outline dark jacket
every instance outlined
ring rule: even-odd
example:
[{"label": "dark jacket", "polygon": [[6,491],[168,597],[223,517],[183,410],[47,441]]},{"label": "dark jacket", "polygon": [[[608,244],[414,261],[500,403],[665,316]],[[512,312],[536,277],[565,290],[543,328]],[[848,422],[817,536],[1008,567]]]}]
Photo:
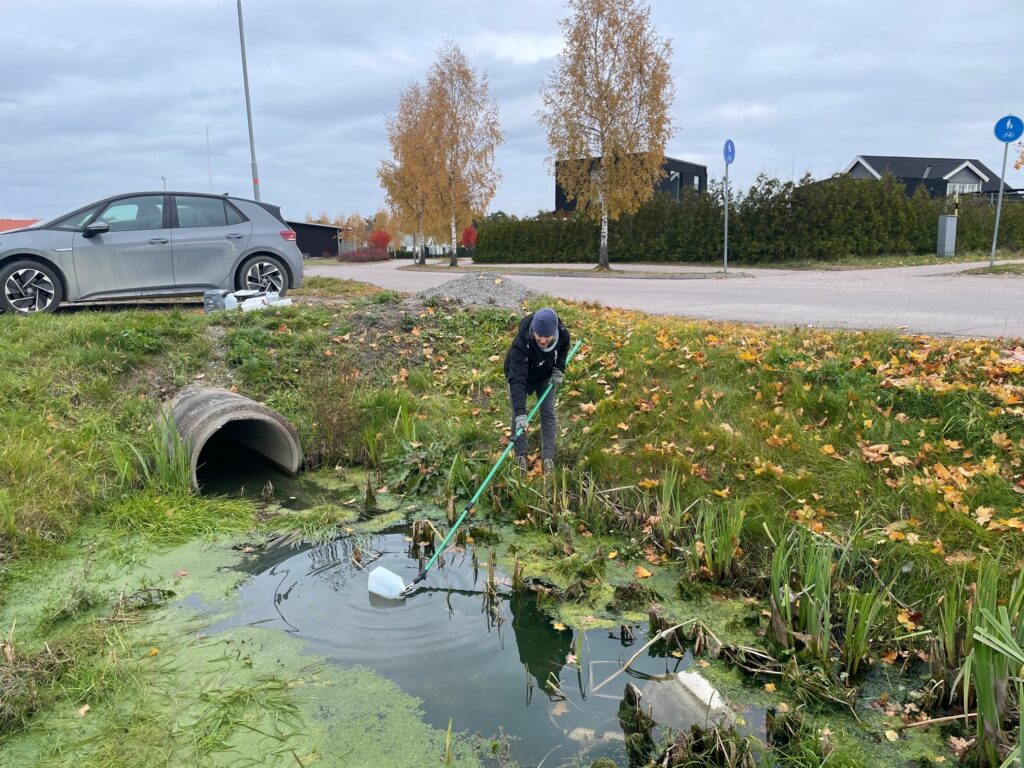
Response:
[{"label": "dark jacket", "polygon": [[525,415],[527,411],[526,404],[527,391],[537,389],[550,378],[553,369],[557,368],[564,372],[568,353],[570,348],[570,335],[559,318],[558,325],[558,339],[555,349],[545,353],[537,344],[530,330],[534,314],[529,314],[520,323],[519,328],[506,356],[504,364],[504,372],[509,384],[511,401],[515,415]]}]

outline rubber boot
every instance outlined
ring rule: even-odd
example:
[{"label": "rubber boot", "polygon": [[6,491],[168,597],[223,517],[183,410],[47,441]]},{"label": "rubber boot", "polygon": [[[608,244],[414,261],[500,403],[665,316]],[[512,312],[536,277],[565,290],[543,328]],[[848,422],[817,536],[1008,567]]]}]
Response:
[{"label": "rubber boot", "polygon": [[542,459],[542,470],[544,475],[549,475],[553,473],[554,469],[554,463],[553,459]]},{"label": "rubber boot", "polygon": [[528,473],[530,469],[530,463],[528,457],[525,455],[516,455],[515,460],[516,464],[520,470],[524,473]]}]

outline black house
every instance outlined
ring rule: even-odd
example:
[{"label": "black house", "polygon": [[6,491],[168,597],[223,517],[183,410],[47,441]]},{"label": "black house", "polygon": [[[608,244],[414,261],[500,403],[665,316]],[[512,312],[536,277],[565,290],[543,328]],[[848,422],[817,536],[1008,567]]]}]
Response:
[{"label": "black house", "polygon": [[[881,179],[885,173],[890,173],[907,188],[907,194],[913,194],[918,187],[924,187],[932,197],[972,194],[996,194],[999,190],[1000,177],[977,159],[858,155],[844,170],[843,174],[862,179]],[[1008,193],[1015,191],[1008,185],[1003,192]]]},{"label": "black house", "polygon": [[[666,194],[674,200],[679,200],[683,190],[690,190],[698,194],[707,191],[707,167],[666,156],[662,167],[665,174],[654,187],[655,194]],[[588,161],[556,161],[555,211],[567,213],[576,211],[576,201],[567,199],[565,191],[558,183],[558,167],[565,162],[594,162],[595,158]]]},{"label": "black house", "polygon": [[[340,230],[337,226],[306,222],[289,221],[285,223],[296,232],[296,244],[306,258],[336,258],[339,254],[339,240]],[[346,250],[343,244],[340,251]]]}]

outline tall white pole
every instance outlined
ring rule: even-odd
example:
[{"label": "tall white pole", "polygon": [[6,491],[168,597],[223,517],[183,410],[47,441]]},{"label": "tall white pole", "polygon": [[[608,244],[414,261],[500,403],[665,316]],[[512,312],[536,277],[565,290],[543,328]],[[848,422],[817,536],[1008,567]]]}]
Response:
[{"label": "tall white pole", "polygon": [[248,124],[248,129],[251,157],[251,168],[254,193],[254,200],[260,201],[259,175],[257,167],[250,96],[247,69],[241,0],[237,0],[237,6],[241,52],[245,98]]},{"label": "tall white pole", "polygon": [[990,268],[994,267],[994,262],[996,250],[1004,187],[1005,187],[1005,173],[1009,143],[1004,142],[1004,154],[1000,178],[1000,182],[994,231],[990,259]]},{"label": "tall white pole", "polygon": [[210,148],[209,131],[209,127],[206,125],[206,138],[208,161],[208,191],[212,194],[212,161]]}]

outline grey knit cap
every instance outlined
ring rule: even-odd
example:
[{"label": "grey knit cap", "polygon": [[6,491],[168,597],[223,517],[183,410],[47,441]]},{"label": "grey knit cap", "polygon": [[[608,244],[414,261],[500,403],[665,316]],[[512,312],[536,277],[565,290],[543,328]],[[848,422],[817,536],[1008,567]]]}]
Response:
[{"label": "grey knit cap", "polygon": [[556,336],[558,329],[558,319],[554,310],[546,307],[537,311],[532,319],[531,330],[535,335],[545,337]]}]

